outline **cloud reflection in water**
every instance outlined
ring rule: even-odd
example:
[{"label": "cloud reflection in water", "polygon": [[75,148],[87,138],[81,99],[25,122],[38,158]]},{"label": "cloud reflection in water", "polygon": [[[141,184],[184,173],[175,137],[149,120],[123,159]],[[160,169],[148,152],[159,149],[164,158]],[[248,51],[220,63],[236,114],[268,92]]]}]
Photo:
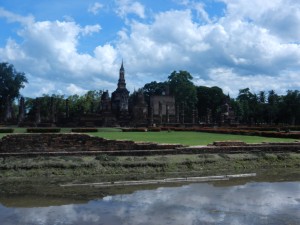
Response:
[{"label": "cloud reflection in water", "polygon": [[209,224],[295,224],[300,221],[300,182],[283,182],[281,183],[249,183],[240,186],[222,187],[216,187],[210,184],[203,183],[187,185],[182,187],[160,188],[153,190],[146,190],[134,192],[133,194],[108,196],[100,200],[94,200],[84,204],[31,208],[6,208],[0,205],[0,220],[2,225],[19,224],[59,225],[62,224],[101,224],[118,225],[122,224],[135,225],[156,225],[161,224],[184,225]]}]

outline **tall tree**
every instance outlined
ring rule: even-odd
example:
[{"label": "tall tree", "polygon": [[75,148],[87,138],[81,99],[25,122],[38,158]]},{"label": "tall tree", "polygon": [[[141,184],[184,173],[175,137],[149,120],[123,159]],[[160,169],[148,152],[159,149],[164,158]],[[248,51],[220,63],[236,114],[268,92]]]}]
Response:
[{"label": "tall tree", "polygon": [[198,88],[197,86],[197,96],[198,100],[197,105],[200,120],[204,121],[209,110],[211,113],[212,118],[212,122],[216,122],[218,118],[220,115],[222,106],[225,102],[226,98],[229,98],[224,94],[222,89],[216,86],[212,87],[199,86]]},{"label": "tall tree", "polygon": [[286,96],[283,96],[283,100],[280,107],[281,115],[282,118],[284,118],[285,122],[292,125],[299,124],[300,120],[300,92],[297,90],[291,91],[293,90],[288,90]]},{"label": "tall tree", "polygon": [[274,122],[278,122],[279,110],[279,106],[281,98],[281,97],[276,94],[274,90],[270,90],[268,93],[267,104],[267,110],[268,122],[269,124],[273,124]]},{"label": "tall tree", "polygon": [[188,111],[192,110],[196,105],[197,103],[197,95],[196,88],[192,81],[193,77],[192,76],[189,72],[185,71],[178,71],[180,72],[173,71],[168,78],[168,82],[170,90],[170,92],[175,98],[176,104],[183,104]]},{"label": "tall tree", "polygon": [[240,115],[240,119],[242,123],[246,123],[250,124],[250,123],[254,122],[258,103],[258,98],[256,94],[251,93],[249,88],[244,88],[246,89],[241,89],[239,90],[239,94],[237,98],[237,100],[239,107]]},{"label": "tall tree", "polygon": [[14,66],[8,63],[0,63],[0,112],[3,119],[4,113],[5,115],[5,110],[8,106],[8,104],[11,105],[14,100],[20,95],[20,89],[25,87],[24,86],[26,82],[27,84],[27,80],[24,73],[20,72],[17,72],[14,67]]}]

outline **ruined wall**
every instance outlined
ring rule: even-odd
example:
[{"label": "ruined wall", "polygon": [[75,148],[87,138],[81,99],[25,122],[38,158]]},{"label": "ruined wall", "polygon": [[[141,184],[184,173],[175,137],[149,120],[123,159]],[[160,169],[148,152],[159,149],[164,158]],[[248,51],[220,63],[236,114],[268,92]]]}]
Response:
[{"label": "ruined wall", "polygon": [[300,153],[300,142],[286,143],[274,143],[252,144],[247,144],[243,142],[215,142],[211,145],[207,146],[194,146],[188,147],[180,145],[148,143],[136,143],[132,141],[123,141],[107,140],[102,138],[90,136],[86,134],[58,134],[52,133],[38,134],[32,133],[30,134],[14,134],[8,135],[0,139],[0,156],[21,155],[19,156],[34,155],[79,155],[97,154],[122,155],[133,155],[138,156],[153,155],[176,154],[198,154],[241,153],[268,153],[266,152],[282,153],[293,152]]},{"label": "ruined wall", "polygon": [[136,143],[132,141],[122,141],[108,140],[101,138],[97,137],[93,137],[86,134],[62,134],[46,133],[44,134],[16,134],[8,135],[4,137],[0,140],[0,153],[16,153],[39,152],[62,152],[95,151],[109,151],[132,150],[144,150],[173,149],[181,145],[161,145],[154,143]]}]

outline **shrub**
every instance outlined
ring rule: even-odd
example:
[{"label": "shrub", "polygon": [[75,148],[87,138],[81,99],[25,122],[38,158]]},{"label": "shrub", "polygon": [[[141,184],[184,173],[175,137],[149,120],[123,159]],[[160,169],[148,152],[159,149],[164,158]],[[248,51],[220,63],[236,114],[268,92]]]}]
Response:
[{"label": "shrub", "polygon": [[51,123],[40,123],[36,125],[39,127],[51,127],[54,125]]},{"label": "shrub", "polygon": [[14,129],[10,128],[0,128],[0,133],[13,133],[14,131]]},{"label": "shrub", "polygon": [[61,129],[59,128],[27,128],[27,133],[59,133]]},{"label": "shrub", "polygon": [[122,131],[125,132],[147,132],[147,128],[123,128]]},{"label": "shrub", "polygon": [[161,130],[161,128],[159,127],[150,127],[149,126],[148,131],[155,132],[160,132]]},{"label": "shrub", "polygon": [[83,133],[88,132],[98,132],[98,129],[96,128],[75,128],[71,129],[71,132]]}]

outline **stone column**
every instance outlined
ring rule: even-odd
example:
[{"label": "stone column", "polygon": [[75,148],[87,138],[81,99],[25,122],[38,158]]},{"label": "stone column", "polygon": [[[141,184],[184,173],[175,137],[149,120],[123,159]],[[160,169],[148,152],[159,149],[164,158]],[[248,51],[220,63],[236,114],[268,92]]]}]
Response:
[{"label": "stone column", "polygon": [[168,124],[170,120],[169,119],[169,107],[170,106],[166,105],[166,123]]},{"label": "stone column", "polygon": [[163,103],[159,102],[159,110],[160,122],[160,126],[162,123],[162,119],[163,115],[162,110],[162,104]]},{"label": "stone column", "polygon": [[184,107],[184,103],[182,103],[182,124],[186,123],[185,122],[185,116]]},{"label": "stone column", "polygon": [[193,107],[192,114],[192,123],[194,126],[195,122],[195,109]]},{"label": "stone column", "polygon": [[40,107],[40,99],[38,98],[36,98],[35,103],[35,123],[38,124],[41,122]]},{"label": "stone column", "polygon": [[206,120],[207,124],[209,124],[211,123],[211,111],[208,107],[207,110],[207,122]]},{"label": "stone column", "polygon": [[180,121],[179,122],[180,113],[180,109],[178,104],[177,106],[176,109],[177,107],[176,112],[176,122],[179,123]]},{"label": "stone column", "polygon": [[12,119],[12,105],[10,96],[9,95],[6,97],[5,110],[5,114],[4,121],[8,121],[8,120]]},{"label": "stone column", "polygon": [[18,119],[18,123],[22,123],[24,119],[25,115],[25,101],[24,97],[21,97],[19,103],[19,108]]},{"label": "stone column", "polygon": [[154,118],[153,117],[155,116],[153,115],[154,113],[153,109],[154,111],[153,106],[150,106],[149,110],[150,112],[150,122],[149,120],[150,124],[148,125],[153,126],[154,120],[153,122]]}]

